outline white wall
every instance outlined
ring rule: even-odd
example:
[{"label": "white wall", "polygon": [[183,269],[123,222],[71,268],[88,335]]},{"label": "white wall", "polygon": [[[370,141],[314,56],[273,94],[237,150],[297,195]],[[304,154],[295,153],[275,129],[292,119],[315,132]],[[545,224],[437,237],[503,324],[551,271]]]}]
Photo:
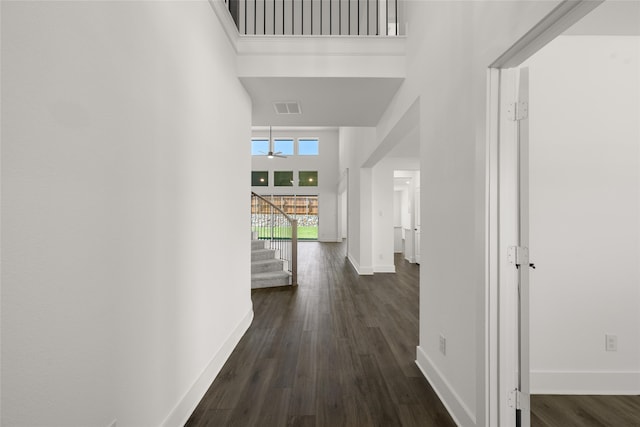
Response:
[{"label": "white wall", "polygon": [[373,178],[372,195],[372,231],[373,237],[372,256],[374,267],[374,272],[395,272],[394,259],[394,187],[394,168],[391,160],[385,159],[375,165],[372,169]]},{"label": "white wall", "polygon": [[[294,139],[294,143],[299,138],[319,138],[319,156],[290,156],[286,158],[277,158],[269,159],[265,156],[252,156],[252,171],[270,171],[269,187],[252,187],[253,192],[263,195],[277,194],[290,195],[319,195],[319,220],[318,241],[331,242],[341,241],[338,226],[338,186],[340,176],[338,170],[338,129],[306,128],[284,130],[280,129],[272,131],[272,138],[289,138]],[[295,181],[298,176],[298,171],[318,171],[318,187],[300,187],[296,185],[292,187],[277,187],[273,185],[273,174],[274,170],[283,171],[293,171]],[[251,136],[255,138],[269,138],[269,130],[254,130]]]},{"label": "white wall", "polygon": [[376,139],[375,128],[361,127],[339,127],[339,165],[340,171],[348,171],[347,229],[348,249],[347,257],[357,271],[361,274],[373,274],[372,239],[372,173],[371,168],[361,168],[362,165],[375,146]]},{"label": "white wall", "polygon": [[234,75],[235,55],[208,2],[2,2],[2,426],[109,426],[116,419],[118,427],[135,426],[182,425],[251,320],[249,240],[236,238],[248,229],[250,146],[233,142],[250,140],[250,100]]},{"label": "white wall", "polygon": [[[525,63],[530,69],[530,254],[537,267],[531,274],[531,386],[534,393],[640,393],[640,67],[640,37],[625,36],[563,36],[553,41]],[[618,335],[618,352],[605,352],[605,334]]]},{"label": "white wall", "polygon": [[[486,202],[485,184],[486,134],[486,85],[487,67],[501,54],[557,5],[558,1],[478,2],[418,1],[406,2],[409,35],[407,41],[407,78],[377,126],[378,141],[383,141],[414,103],[419,102],[421,194],[421,217],[420,342],[417,352],[417,362],[460,425],[488,425],[489,396],[486,391],[488,385],[487,344],[484,338],[488,330],[485,258],[486,231],[485,226]],[[447,338],[447,355],[439,353],[439,334]]]}]

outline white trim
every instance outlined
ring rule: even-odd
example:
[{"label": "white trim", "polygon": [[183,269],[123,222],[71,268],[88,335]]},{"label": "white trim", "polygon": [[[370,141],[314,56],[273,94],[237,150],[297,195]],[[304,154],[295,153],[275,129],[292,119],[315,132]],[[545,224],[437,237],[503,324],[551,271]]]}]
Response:
[{"label": "white trim", "polygon": [[211,7],[217,16],[236,54],[238,53],[238,44],[239,34],[236,26],[234,21],[223,0],[208,0]]},{"label": "white trim", "polygon": [[225,363],[240,340],[251,324],[253,319],[254,314],[251,307],[246,314],[229,336],[199,376],[162,423],[161,426],[168,427],[180,426],[184,425],[208,389],[219,373]]},{"label": "white trim", "polygon": [[519,66],[519,65],[586,15],[602,3],[605,0],[564,0],[546,16],[524,35],[496,60],[490,66],[490,68],[510,68]]},{"label": "white trim", "polygon": [[350,253],[347,256],[348,260],[359,275],[373,275],[374,271],[373,267],[369,266],[362,267],[359,264]]},{"label": "white trim", "polygon": [[476,421],[475,416],[433,363],[420,346],[418,346],[416,351],[417,355],[415,363],[428,381],[455,422],[459,426],[476,426]]},{"label": "white trim", "polygon": [[561,394],[584,395],[636,395],[640,394],[640,371],[614,372],[576,371],[572,372],[568,371],[561,372],[557,371],[532,371],[530,375],[531,381],[531,394]]},{"label": "white trim", "polygon": [[484,155],[485,166],[484,173],[485,186],[484,249],[485,253],[483,274],[485,282],[484,297],[484,313],[485,330],[483,334],[485,342],[484,351],[485,356],[484,371],[485,376],[484,383],[478,385],[483,387],[485,411],[484,418],[487,426],[497,423],[498,417],[499,396],[498,377],[499,360],[498,353],[498,308],[496,303],[498,299],[498,274],[499,268],[498,259],[499,253],[497,229],[499,224],[498,211],[498,173],[497,169],[498,159],[499,124],[500,70],[494,68],[487,71],[487,119],[488,123],[486,128],[487,138]]},{"label": "white trim", "polygon": [[243,35],[237,36],[238,55],[257,55],[264,56],[269,55],[288,56],[303,55],[326,56],[370,56],[403,57],[406,53],[406,37],[402,36],[387,37],[383,36],[360,36],[298,35]]},{"label": "white trim", "polygon": [[377,265],[373,267],[374,273],[396,273],[395,265]]}]

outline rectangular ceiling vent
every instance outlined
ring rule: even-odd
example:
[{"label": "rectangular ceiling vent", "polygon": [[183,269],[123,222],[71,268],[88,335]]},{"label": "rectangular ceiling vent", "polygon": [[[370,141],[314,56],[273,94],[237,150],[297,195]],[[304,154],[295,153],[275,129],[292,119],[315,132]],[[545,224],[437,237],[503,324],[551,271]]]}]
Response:
[{"label": "rectangular ceiling vent", "polygon": [[300,106],[298,102],[294,101],[289,101],[287,102],[274,102],[274,107],[277,114],[281,115],[302,114]]}]

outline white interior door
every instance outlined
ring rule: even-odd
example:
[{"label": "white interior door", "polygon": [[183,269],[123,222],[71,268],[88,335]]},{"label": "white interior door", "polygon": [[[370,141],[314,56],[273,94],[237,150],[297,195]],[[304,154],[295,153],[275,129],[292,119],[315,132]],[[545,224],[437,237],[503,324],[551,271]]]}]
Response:
[{"label": "white interior door", "polygon": [[528,70],[524,68],[501,69],[500,88],[499,190],[500,237],[499,242],[499,352],[500,356],[499,375],[499,409],[500,425],[510,427],[514,426],[530,427],[529,344],[529,271],[528,170]]}]

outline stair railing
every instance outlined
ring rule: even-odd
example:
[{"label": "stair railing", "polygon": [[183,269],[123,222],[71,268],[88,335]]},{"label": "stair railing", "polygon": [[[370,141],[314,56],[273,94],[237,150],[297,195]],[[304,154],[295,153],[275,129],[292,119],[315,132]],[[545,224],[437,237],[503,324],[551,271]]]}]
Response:
[{"label": "stair railing", "polygon": [[297,220],[286,213],[270,201],[264,197],[252,192],[251,195],[251,223],[252,237],[269,242],[269,248],[276,250],[276,258],[281,259],[284,263],[284,270],[288,271],[291,275],[291,285],[297,286]]},{"label": "stair railing", "polygon": [[399,35],[399,0],[223,0],[236,25],[240,34],[249,35],[308,35],[391,36]]}]

